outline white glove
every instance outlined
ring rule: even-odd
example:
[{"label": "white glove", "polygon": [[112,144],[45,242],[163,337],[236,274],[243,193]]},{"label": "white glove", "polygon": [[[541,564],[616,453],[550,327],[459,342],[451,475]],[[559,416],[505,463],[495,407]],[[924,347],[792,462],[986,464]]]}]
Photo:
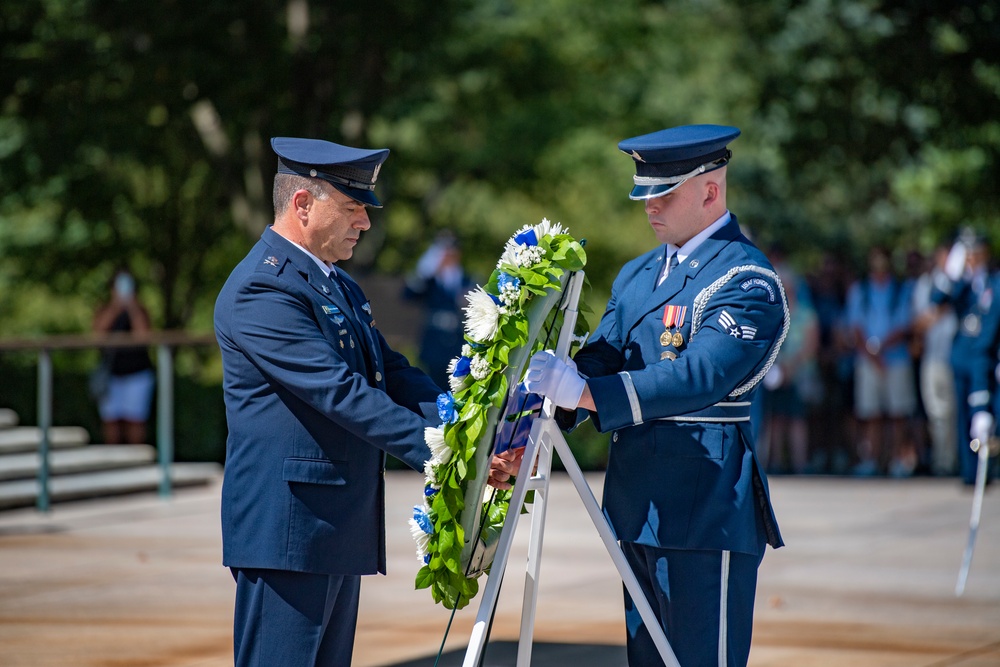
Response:
[{"label": "white glove", "polygon": [[575,363],[572,359],[560,360],[549,350],[534,354],[531,360],[523,382],[528,392],[548,397],[556,406],[568,409],[577,409],[587,382],[578,374]]},{"label": "white glove", "polygon": [[991,413],[984,411],[974,413],[971,420],[970,437],[973,439],[978,439],[981,444],[985,445],[992,434],[994,425],[994,419]]},{"label": "white glove", "polygon": [[778,365],[773,365],[768,371],[763,379],[763,384],[766,389],[770,390],[774,390],[778,388],[782,385],[784,379],[783,372]]},{"label": "white glove", "polygon": [[437,272],[440,266],[445,253],[445,248],[439,243],[433,243],[424,253],[418,261],[415,271],[418,276],[425,279],[429,278]]},{"label": "white glove", "polygon": [[946,259],[944,271],[948,278],[953,281],[959,280],[962,276],[965,269],[967,257],[967,245],[960,240],[953,245]]}]

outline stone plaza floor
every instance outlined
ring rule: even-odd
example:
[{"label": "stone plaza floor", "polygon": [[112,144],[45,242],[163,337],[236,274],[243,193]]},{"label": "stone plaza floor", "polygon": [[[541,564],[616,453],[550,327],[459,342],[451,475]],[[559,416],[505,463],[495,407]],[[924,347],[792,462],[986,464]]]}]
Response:
[{"label": "stone plaza floor", "polygon": [[[772,494],[787,547],[767,553],[760,574],[751,667],[983,667],[1000,665],[1000,491],[993,485],[987,490],[976,552],[964,596],[957,598],[954,591],[968,532],[972,492],[953,479],[854,479],[827,477],[772,477]],[[46,515],[31,509],[0,512],[0,665],[7,667],[220,667],[231,664],[233,579],[220,562],[219,483],[178,491],[170,500],[144,495],[57,505]],[[534,628],[533,665],[614,666],[625,665],[621,580],[567,476],[556,472],[551,483]],[[451,614],[413,586],[417,563],[407,524],[411,506],[421,498],[422,476],[408,472],[387,473],[388,575],[364,578],[354,667],[432,667]],[[523,516],[518,529],[483,666],[515,665],[530,517]],[[478,599],[455,615],[439,666],[461,665],[478,607]],[[601,474],[589,474],[588,480],[599,498]]]}]

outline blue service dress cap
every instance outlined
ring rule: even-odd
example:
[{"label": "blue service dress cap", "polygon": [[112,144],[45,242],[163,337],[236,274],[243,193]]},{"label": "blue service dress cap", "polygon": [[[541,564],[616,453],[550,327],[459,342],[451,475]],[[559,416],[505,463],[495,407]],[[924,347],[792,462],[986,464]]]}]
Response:
[{"label": "blue service dress cap", "polygon": [[344,146],[324,140],[286,137],[275,137],[270,140],[272,148],[278,157],[277,174],[291,174],[325,180],[349,197],[369,206],[381,209],[382,205],[374,193],[374,187],[382,164],[389,155],[389,149],[361,149]]},{"label": "blue service dress cap", "polygon": [[633,188],[629,196],[634,200],[644,200],[666,195],[690,178],[726,166],[732,154],[726,145],[741,135],[737,127],[703,124],[675,127],[621,141],[618,145],[619,149],[632,157],[636,165]]}]

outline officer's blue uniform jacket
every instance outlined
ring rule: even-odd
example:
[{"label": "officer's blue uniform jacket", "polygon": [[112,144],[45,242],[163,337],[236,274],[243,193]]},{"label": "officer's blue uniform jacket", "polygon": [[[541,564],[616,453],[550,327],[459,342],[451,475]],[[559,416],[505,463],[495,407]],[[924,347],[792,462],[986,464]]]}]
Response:
[{"label": "officer's blue uniform jacket", "polygon": [[[780,281],[766,258],[740,231],[735,217],[700,245],[657,287],[666,259],[662,246],[627,263],[617,276],[605,314],[590,341],[574,358],[580,373],[586,377],[597,411],[592,415],[599,430],[612,433],[604,495],[604,510],[619,540],[663,548],[721,550],[761,555],[767,543],[777,548],[783,544],[770,502],[766,477],[756,456],[749,416],[754,390],[774,360],[788,327],[787,306]],[[684,337],[680,346],[663,345],[664,312],[667,305],[688,307],[686,320],[676,331]]]},{"label": "officer's blue uniform jacket", "polygon": [[339,269],[328,278],[310,257],[269,228],[244,260],[234,270],[218,297],[215,310],[216,333],[222,352],[225,400],[229,431],[222,497],[223,558],[228,567],[278,569],[324,574],[362,575],[385,571],[384,504],[384,463],[387,452],[418,470],[431,455],[423,440],[424,427],[439,424],[434,403],[441,390],[401,355],[391,350],[376,328],[370,305],[358,285]]},{"label": "officer's blue uniform jacket", "polygon": [[971,370],[970,391],[970,402],[975,404],[973,412],[978,408],[991,411],[995,419],[1000,413],[1000,393],[997,389],[1000,378],[1000,274],[994,273],[990,277],[987,289],[988,297],[980,300],[985,310],[982,317],[981,333],[973,341],[969,362]]}]

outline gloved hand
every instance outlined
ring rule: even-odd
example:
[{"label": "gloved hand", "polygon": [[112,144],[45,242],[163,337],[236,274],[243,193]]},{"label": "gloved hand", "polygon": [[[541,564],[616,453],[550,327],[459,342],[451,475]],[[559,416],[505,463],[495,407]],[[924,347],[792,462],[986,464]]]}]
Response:
[{"label": "gloved hand", "polygon": [[558,358],[549,350],[534,354],[531,360],[523,383],[527,391],[547,397],[557,406],[568,409],[577,409],[587,382],[578,374],[575,363],[572,359],[562,360]]},{"label": "gloved hand", "polygon": [[962,276],[964,272],[966,264],[968,250],[966,244],[960,240],[953,245],[946,259],[944,271],[948,278],[953,281],[959,280]]},{"label": "gloved hand", "polygon": [[994,422],[994,418],[991,413],[984,411],[974,413],[971,420],[970,437],[973,439],[978,439],[981,444],[985,446],[993,432]]}]

